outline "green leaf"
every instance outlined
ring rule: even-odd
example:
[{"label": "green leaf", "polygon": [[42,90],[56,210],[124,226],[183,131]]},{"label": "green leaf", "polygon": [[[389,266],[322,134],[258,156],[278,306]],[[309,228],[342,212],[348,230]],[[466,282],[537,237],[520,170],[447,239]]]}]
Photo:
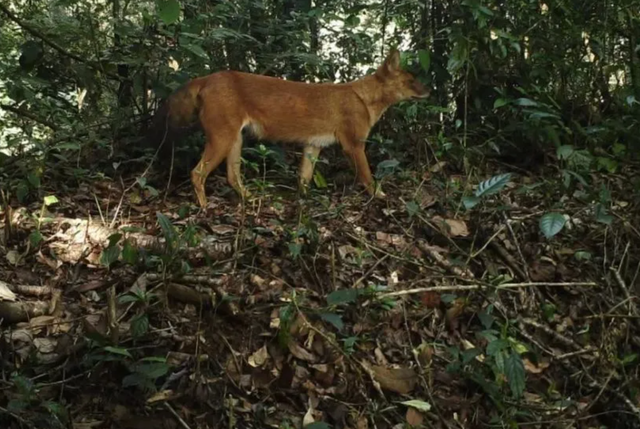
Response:
[{"label": "green leaf", "polygon": [[176,240],[177,234],[174,227],[171,222],[164,214],[158,212],[156,213],[158,222],[163,232],[166,242],[169,247],[173,247]]},{"label": "green leaf", "polygon": [[490,329],[493,324],[495,320],[495,317],[490,314],[487,310],[482,310],[482,311],[478,313],[478,317],[480,320],[482,324],[485,329]]},{"label": "green leaf", "polygon": [[501,339],[500,339],[493,341],[488,344],[486,350],[487,355],[491,356],[495,356],[499,353],[504,350],[509,346],[509,342],[505,340]]},{"label": "green leaf", "polygon": [[575,251],[574,257],[579,261],[586,261],[591,260],[592,256],[592,255],[590,252],[586,251],[577,251],[576,253]]},{"label": "green leaf", "polygon": [[132,319],[131,324],[131,328],[132,334],[134,338],[138,338],[142,336],[148,332],[149,322],[148,317],[146,313],[142,313]]},{"label": "green leaf", "polygon": [[331,429],[331,426],[324,422],[313,422],[308,425],[304,426],[304,429]]},{"label": "green leaf", "polygon": [[164,23],[168,25],[174,23],[179,19],[180,15],[180,3],[176,0],[157,0],[157,8],[158,14],[161,19]]},{"label": "green leaf", "polygon": [[600,223],[602,223],[606,225],[610,225],[613,221],[613,216],[612,216],[608,214],[606,209],[603,205],[598,203],[596,206],[596,221]]},{"label": "green leaf", "polygon": [[480,198],[479,198],[475,196],[466,196],[462,198],[462,201],[464,206],[467,210],[471,209],[480,203]]},{"label": "green leaf", "polygon": [[44,205],[48,207],[49,206],[53,204],[55,204],[59,202],[56,196],[52,195],[50,195],[44,197]]},{"label": "green leaf", "polygon": [[424,412],[427,412],[431,410],[431,405],[428,403],[424,401],[418,400],[410,400],[406,401],[400,403],[406,406],[411,407]]},{"label": "green leaf", "polygon": [[480,197],[490,195],[497,193],[505,187],[511,177],[511,173],[506,173],[504,174],[498,175],[480,183],[475,193],[475,197]]},{"label": "green leaf", "polygon": [[113,354],[124,356],[131,358],[133,358],[132,357],[128,350],[123,348],[119,348],[110,346],[105,346],[103,350]]},{"label": "green leaf", "polygon": [[562,214],[555,212],[550,212],[545,214],[540,218],[539,225],[541,231],[545,236],[548,239],[554,236],[562,230],[566,222],[565,218]]},{"label": "green leaf", "polygon": [[525,387],[525,369],[521,357],[515,353],[510,353],[505,362],[505,374],[507,377],[512,393],[517,397],[521,396]]},{"label": "green leaf", "polygon": [[136,264],[138,259],[138,249],[131,244],[130,240],[126,239],[124,242],[122,253],[122,258],[124,262],[130,265]]},{"label": "green leaf", "polygon": [[496,109],[504,106],[508,104],[510,102],[506,99],[502,98],[499,98],[494,101],[494,103],[493,108]]},{"label": "green leaf", "polygon": [[43,241],[43,237],[39,230],[33,230],[29,235],[29,240],[30,244],[32,247],[36,247]]},{"label": "green leaf", "polygon": [[118,245],[110,246],[103,250],[100,259],[101,264],[107,267],[107,268],[117,261],[120,255],[120,249]]},{"label": "green leaf", "polygon": [[337,314],[333,313],[322,313],[321,312],[320,317],[327,322],[330,323],[340,331],[344,328],[344,323],[341,316]]},{"label": "green leaf", "polygon": [[145,376],[150,379],[154,380],[165,375],[169,371],[170,367],[165,363],[147,363],[136,366],[136,372]]},{"label": "green leaf", "polygon": [[556,154],[558,157],[558,159],[567,159],[571,158],[571,155],[573,155],[574,150],[572,145],[568,144],[566,145],[561,146],[556,150]]},{"label": "green leaf", "polygon": [[198,45],[192,44],[183,44],[182,47],[196,55],[204,59],[208,60],[210,58],[209,57],[202,47]]},{"label": "green leaf", "polygon": [[422,49],[418,51],[418,56],[419,62],[421,66],[424,71],[428,71],[430,66],[430,52],[427,50]]},{"label": "green leaf", "polygon": [[382,178],[387,176],[391,174],[399,164],[399,160],[391,159],[380,162],[377,166],[376,173],[377,178]]},{"label": "green leaf", "polygon": [[140,297],[134,294],[128,293],[118,298],[118,302],[122,304],[127,304],[127,303],[143,301]]},{"label": "green leaf", "polygon": [[109,243],[108,246],[109,247],[115,246],[120,240],[122,238],[122,234],[120,233],[115,233],[111,235],[108,238]]},{"label": "green leaf", "polygon": [[347,303],[352,303],[356,301],[359,294],[359,289],[341,289],[333,292],[328,295],[326,299],[329,305],[337,305]]},{"label": "green leaf", "polygon": [[319,170],[316,169],[314,172],[313,178],[315,186],[320,189],[327,188],[327,184],[326,180]]},{"label": "green leaf", "polygon": [[597,159],[598,167],[607,171],[607,172],[612,174],[615,173],[618,167],[618,162],[615,160],[608,157],[597,157]]},{"label": "green leaf", "polygon": [[534,107],[538,105],[538,103],[530,99],[526,98],[520,98],[516,100],[515,99],[515,104],[520,106],[529,107]]},{"label": "green leaf", "polygon": [[410,201],[406,203],[405,207],[410,218],[414,216],[419,213],[420,209],[419,205],[414,201]]}]

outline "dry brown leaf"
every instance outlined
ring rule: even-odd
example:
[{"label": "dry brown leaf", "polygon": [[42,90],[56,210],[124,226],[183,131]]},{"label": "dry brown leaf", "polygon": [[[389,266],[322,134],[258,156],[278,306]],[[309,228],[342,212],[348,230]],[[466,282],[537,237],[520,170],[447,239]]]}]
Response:
[{"label": "dry brown leaf", "polygon": [[291,341],[289,344],[289,350],[293,356],[299,359],[307,362],[314,363],[318,360],[316,356],[300,346],[295,342]]},{"label": "dry brown leaf", "polygon": [[3,281],[0,281],[0,301],[10,301],[12,302],[16,300],[16,296],[14,292],[10,289],[8,284]]},{"label": "dry brown leaf", "polygon": [[450,328],[453,330],[457,329],[458,325],[458,318],[463,312],[466,306],[466,300],[463,298],[459,298],[454,301],[454,303],[446,312],[445,318]]},{"label": "dry brown leaf", "polygon": [[371,365],[371,369],[377,382],[379,383],[382,389],[384,389],[401,394],[407,394],[414,390],[418,380],[418,377],[415,371],[410,368],[387,368],[375,365]]},{"label": "dry brown leaf", "polygon": [[434,221],[443,233],[451,237],[465,237],[469,235],[469,232],[466,224],[464,221],[455,219],[444,219],[438,216],[433,218]]},{"label": "dry brown leaf", "polygon": [[221,235],[226,235],[231,234],[235,232],[235,228],[229,225],[221,224],[217,225],[211,226],[211,230],[215,233]]},{"label": "dry brown leaf", "polygon": [[248,357],[248,364],[255,368],[261,367],[268,361],[269,357],[268,351],[266,346],[264,346]]},{"label": "dry brown leaf", "polygon": [[407,409],[406,416],[406,420],[409,425],[414,427],[423,425],[424,419],[424,418],[421,412],[412,407],[408,407]]},{"label": "dry brown leaf", "polygon": [[148,398],[146,402],[149,404],[157,402],[164,402],[172,398],[174,394],[174,390],[165,390],[154,393],[150,398]]},{"label": "dry brown leaf", "polygon": [[547,362],[541,362],[537,365],[535,364],[525,357],[524,359],[523,357],[523,363],[526,371],[533,374],[539,374],[541,373],[549,367],[549,363]]}]

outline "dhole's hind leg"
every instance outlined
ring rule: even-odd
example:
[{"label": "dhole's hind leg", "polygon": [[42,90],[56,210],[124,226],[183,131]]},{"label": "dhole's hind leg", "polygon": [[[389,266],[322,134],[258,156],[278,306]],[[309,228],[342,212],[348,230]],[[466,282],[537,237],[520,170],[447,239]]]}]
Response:
[{"label": "dhole's hind leg", "polygon": [[302,158],[300,166],[299,179],[299,188],[303,193],[306,192],[308,184],[309,184],[313,175],[314,167],[321,150],[321,148],[316,146],[310,145],[305,145],[303,151]]}]

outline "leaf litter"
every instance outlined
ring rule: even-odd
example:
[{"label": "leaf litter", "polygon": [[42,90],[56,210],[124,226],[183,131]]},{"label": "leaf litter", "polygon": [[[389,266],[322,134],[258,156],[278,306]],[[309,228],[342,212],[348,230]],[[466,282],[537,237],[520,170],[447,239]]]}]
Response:
[{"label": "leaf litter", "polygon": [[[616,422],[617,427],[632,427],[640,421],[637,375],[640,341],[635,290],[640,259],[637,201],[617,204],[611,222],[603,223],[572,200],[565,201],[561,216],[543,213],[537,189],[518,193],[519,178],[502,174],[479,184],[461,212],[437,188],[424,187],[417,192],[401,182],[394,187],[407,190],[378,203],[350,191],[343,195],[326,188],[299,202],[292,195],[263,194],[239,207],[231,198],[213,193],[209,214],[183,209],[190,194],[169,196],[164,206],[143,194],[125,203],[118,218],[101,220],[96,210],[91,218],[69,218],[68,213],[86,213],[93,201],[62,194],[47,206],[48,222],[38,225],[25,207],[13,208],[12,237],[1,247],[0,308],[5,379],[0,395],[17,417],[28,422],[33,404],[55,403],[67,408],[74,427],[331,427],[335,428],[478,427],[497,422],[543,427],[563,427],[561,422],[572,421],[591,427]],[[100,202],[119,194],[115,182],[93,187]],[[427,175],[445,177],[447,165],[440,164]],[[32,246],[25,238],[37,230],[43,239]],[[621,182],[613,195],[628,195]]]}]

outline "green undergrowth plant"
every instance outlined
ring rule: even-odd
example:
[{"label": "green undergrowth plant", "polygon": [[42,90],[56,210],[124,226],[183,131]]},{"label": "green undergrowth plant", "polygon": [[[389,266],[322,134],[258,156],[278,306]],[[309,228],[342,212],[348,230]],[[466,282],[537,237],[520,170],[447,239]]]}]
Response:
[{"label": "green undergrowth plant", "polygon": [[146,394],[157,391],[163,378],[168,374],[171,368],[164,357],[156,356],[143,356],[141,351],[113,345],[105,345],[105,341],[94,337],[90,344],[90,349],[83,361],[84,366],[95,371],[100,367],[108,373],[120,375],[123,388],[135,388]]},{"label": "green undergrowth plant", "polygon": [[[7,392],[10,399],[3,407],[6,407],[6,412],[10,413],[16,416],[30,427],[67,428],[70,421],[66,407],[63,402],[42,398],[40,391],[41,387],[29,378],[25,376],[16,373],[11,376],[8,386]],[[0,414],[0,424],[9,423],[4,421],[4,417]]]},{"label": "green undergrowth plant", "polygon": [[[195,225],[190,223],[182,229],[175,227],[166,215],[157,212],[156,216],[162,232],[164,242],[160,249],[149,251],[137,248],[126,234],[136,232],[144,232],[138,227],[125,227],[119,232],[108,236],[108,244],[103,250],[100,257],[101,264],[107,268],[111,268],[116,263],[121,262],[134,266],[140,265],[146,268],[159,267],[165,273],[171,272],[185,274],[192,270],[185,255],[187,249],[197,246],[201,239],[200,231]],[[179,211],[184,215],[184,209]]]},{"label": "green undergrowth plant", "polygon": [[516,410],[511,408],[508,404],[521,398],[526,386],[526,375],[523,359],[524,354],[535,357],[532,351],[524,344],[517,339],[517,331],[510,321],[500,321],[492,315],[494,305],[490,305],[477,314],[481,325],[476,333],[476,339],[479,346],[464,349],[454,346],[448,349],[451,360],[447,367],[448,372],[460,375],[476,384],[493,402],[502,416],[515,414]]}]

